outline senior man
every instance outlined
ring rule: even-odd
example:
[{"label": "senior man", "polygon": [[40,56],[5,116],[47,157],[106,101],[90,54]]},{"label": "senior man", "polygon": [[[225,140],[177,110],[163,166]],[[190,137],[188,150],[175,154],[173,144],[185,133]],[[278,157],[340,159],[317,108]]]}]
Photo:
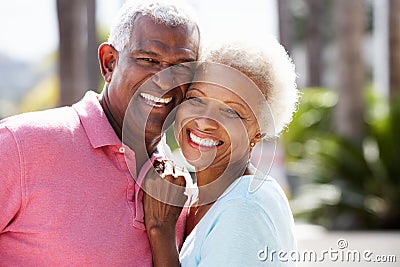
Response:
[{"label": "senior man", "polygon": [[[178,6],[150,1],[141,4],[131,1],[124,5],[111,29],[109,41],[99,46],[99,62],[105,85],[101,94],[89,91],[80,102],[68,107],[24,114],[7,118],[0,122],[0,266],[152,266],[152,256],[142,217],[143,207],[137,191],[135,181],[140,169],[155,149],[161,138],[164,121],[173,108],[181,102],[188,86],[182,85],[171,88],[173,81],[168,75],[156,75],[162,70],[197,59],[200,35],[196,22]],[[135,115],[130,119],[129,148],[122,141],[122,131],[126,111],[129,105],[134,105]],[[183,223],[177,229],[178,242],[182,242],[184,227]],[[134,163],[133,170],[128,166],[126,158]],[[140,87],[146,81],[153,86]]]}]

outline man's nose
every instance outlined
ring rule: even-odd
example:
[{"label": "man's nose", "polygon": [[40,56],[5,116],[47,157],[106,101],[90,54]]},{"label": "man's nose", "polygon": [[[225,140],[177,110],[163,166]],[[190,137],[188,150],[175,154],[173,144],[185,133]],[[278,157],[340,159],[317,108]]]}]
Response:
[{"label": "man's nose", "polygon": [[163,90],[168,90],[173,88],[174,80],[174,78],[171,66],[168,64],[163,64],[160,69],[161,69],[157,74],[156,72],[152,78],[152,80],[157,86]]}]

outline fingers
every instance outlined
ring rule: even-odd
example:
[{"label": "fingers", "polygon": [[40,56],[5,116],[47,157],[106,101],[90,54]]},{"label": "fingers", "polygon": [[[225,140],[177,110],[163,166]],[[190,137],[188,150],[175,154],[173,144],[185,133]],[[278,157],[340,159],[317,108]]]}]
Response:
[{"label": "fingers", "polygon": [[153,164],[154,168],[148,172],[144,181],[143,185],[143,189],[148,195],[157,200],[161,202],[175,206],[183,207],[187,199],[187,195],[185,194],[186,188],[186,180],[187,178],[191,179],[189,172],[185,169],[177,166],[170,160],[164,160],[156,159]]},{"label": "fingers", "polygon": [[156,159],[153,164],[156,172],[163,178],[170,176],[177,178],[180,176],[187,178],[189,174],[189,178],[191,176],[190,175],[188,171],[185,167],[181,167],[177,166],[174,162],[170,160],[166,160]]}]

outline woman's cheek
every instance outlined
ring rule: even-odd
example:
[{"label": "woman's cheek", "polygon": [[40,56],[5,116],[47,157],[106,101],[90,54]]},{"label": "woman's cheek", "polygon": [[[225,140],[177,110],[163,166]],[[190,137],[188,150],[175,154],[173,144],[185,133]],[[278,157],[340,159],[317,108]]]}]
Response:
[{"label": "woman's cheek", "polygon": [[176,113],[175,123],[174,126],[174,133],[176,140],[180,141],[179,140],[179,134],[181,134],[181,132],[184,126],[186,120],[190,119],[190,110],[183,102],[179,107]]}]

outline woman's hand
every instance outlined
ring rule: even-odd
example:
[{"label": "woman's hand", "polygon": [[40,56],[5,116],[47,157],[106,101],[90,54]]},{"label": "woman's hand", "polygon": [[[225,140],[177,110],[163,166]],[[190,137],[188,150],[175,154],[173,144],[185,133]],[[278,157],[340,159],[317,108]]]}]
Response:
[{"label": "woman's hand", "polygon": [[144,219],[147,233],[149,238],[153,256],[153,262],[154,266],[179,266],[179,258],[176,243],[176,223],[188,196],[184,195],[186,182],[185,177],[185,171],[175,166],[171,161],[163,160],[156,160],[152,169],[146,175],[143,186],[144,196],[143,194]]}]

